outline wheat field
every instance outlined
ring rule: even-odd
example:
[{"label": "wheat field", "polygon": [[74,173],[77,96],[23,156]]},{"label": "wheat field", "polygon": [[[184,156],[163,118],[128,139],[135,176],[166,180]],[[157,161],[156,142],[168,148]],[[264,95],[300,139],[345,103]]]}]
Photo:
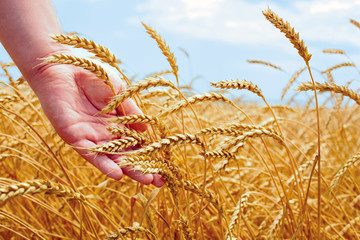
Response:
[{"label": "wheat field", "polygon": [[[360,131],[358,124],[360,96],[347,86],[338,86],[331,72],[343,67],[358,68],[353,61],[341,63],[323,71],[326,81],[316,81],[312,77],[311,56],[304,42],[290,25],[268,8],[262,14],[287,37],[304,61],[304,66],[292,75],[280,98],[285,96],[290,87],[297,86],[298,94],[309,91],[308,104],[296,105],[294,100],[282,105],[269,105],[260,88],[247,80],[221,80],[211,83],[214,91],[195,95],[190,86],[179,85],[176,58],[162,37],[150,26],[143,24],[145,29],[156,42],[169,63],[169,70],[149,75],[145,79],[134,82],[123,72],[115,56],[104,47],[76,35],[57,35],[52,37],[56,42],[87,50],[103,63],[115,68],[128,84],[127,89],[116,95],[99,114],[110,112],[128,98],[133,98],[142,110],[144,115],[119,116],[110,120],[108,131],[122,138],[89,149],[98,154],[123,154],[127,157],[118,165],[160,175],[167,182],[160,188],[140,184],[126,177],[119,181],[111,180],[82,158],[58,136],[42,112],[39,101],[23,78],[13,79],[8,69],[16,66],[10,63],[0,63],[8,83],[1,81],[0,96],[0,239],[320,239],[360,239],[360,187],[357,181],[360,172],[357,166],[360,156],[358,147]],[[104,67],[91,60],[67,55],[53,55],[44,61],[51,63],[76,65],[94,73],[113,89]],[[144,134],[120,126],[139,122],[149,124],[148,130]],[[241,95],[255,95],[260,101],[255,104],[242,101]],[[348,56],[342,49],[324,49],[324,53]],[[259,60],[247,60],[252,64],[261,64],[281,70],[277,65]],[[298,77],[306,74],[311,81],[300,83]],[[324,92],[329,97],[319,102],[318,95]],[[356,27],[360,26],[355,20],[350,20]],[[229,98],[230,89],[235,97]]]}]

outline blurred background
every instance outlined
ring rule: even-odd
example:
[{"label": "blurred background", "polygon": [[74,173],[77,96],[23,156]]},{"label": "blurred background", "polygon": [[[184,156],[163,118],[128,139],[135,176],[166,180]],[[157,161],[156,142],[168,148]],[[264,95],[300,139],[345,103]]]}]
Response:
[{"label": "blurred background", "polygon": [[[145,23],[157,30],[166,41],[178,62],[181,85],[191,83],[196,92],[200,93],[211,90],[209,82],[227,79],[245,79],[258,85],[271,104],[279,104],[282,90],[295,72],[305,65],[290,43],[281,32],[271,25],[262,14],[262,10],[270,8],[293,26],[305,42],[313,56],[310,62],[316,81],[325,81],[326,75],[319,72],[337,64],[350,61],[346,56],[322,53],[323,49],[343,49],[355,63],[360,63],[360,30],[349,22],[350,18],[360,21],[360,0],[331,0],[295,1],[223,0],[143,0],[129,1],[107,0],[52,0],[65,32],[77,32],[82,36],[109,48],[123,63],[122,67],[128,76],[139,80],[148,74],[164,70],[170,69],[166,59],[158,48],[156,42],[147,35],[141,23]],[[359,87],[359,72],[354,68],[347,67],[332,71],[336,84],[345,84],[350,81],[352,90]],[[247,63],[247,60],[260,60],[269,62],[282,68],[282,72],[264,65]],[[10,61],[4,49],[0,47],[0,62]],[[244,92],[236,94],[245,95],[244,99],[257,101],[257,96]],[[309,81],[308,73],[304,72],[298,81]],[[288,93],[288,99],[294,92],[293,90]],[[302,99],[300,95],[297,99],[300,103]]]}]

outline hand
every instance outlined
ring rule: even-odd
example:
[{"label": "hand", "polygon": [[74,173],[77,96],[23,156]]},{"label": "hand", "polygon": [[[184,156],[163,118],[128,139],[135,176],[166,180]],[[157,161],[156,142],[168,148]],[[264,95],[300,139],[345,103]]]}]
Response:
[{"label": "hand", "polygon": [[[67,143],[74,147],[77,152],[101,171],[108,176],[117,180],[121,179],[124,174],[144,184],[152,184],[159,187],[163,185],[163,181],[159,175],[146,174],[126,168],[121,169],[116,163],[120,161],[124,157],[117,155],[108,155],[96,154],[84,149],[116,139],[116,137],[112,135],[106,130],[107,124],[107,119],[115,116],[115,112],[104,116],[99,115],[98,113],[114,95],[109,86],[90,72],[84,69],[70,65],[48,64],[38,68],[30,81],[32,87],[39,99],[45,113],[57,132],[63,139]],[[131,99],[127,99],[122,105],[126,115],[141,114],[142,112]],[[108,72],[110,78],[114,86],[116,92],[121,91],[125,86],[115,72]],[[147,125],[140,123],[138,124],[132,124],[130,127],[138,131],[146,131]],[[117,110],[120,114],[122,110],[120,106]]]}]

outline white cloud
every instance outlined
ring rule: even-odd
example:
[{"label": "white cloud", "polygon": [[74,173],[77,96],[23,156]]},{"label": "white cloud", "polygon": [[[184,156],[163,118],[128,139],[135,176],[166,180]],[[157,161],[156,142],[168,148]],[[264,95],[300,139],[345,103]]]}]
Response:
[{"label": "white cloud", "polygon": [[313,14],[320,13],[328,13],[332,11],[339,11],[348,10],[355,7],[355,8],[360,6],[360,2],[359,0],[355,1],[351,0],[352,1],[340,0],[335,0],[333,1],[320,1],[313,4],[312,5],[310,8],[310,12]]},{"label": "white cloud", "polygon": [[243,0],[170,0],[166,1],[158,0],[148,0],[137,6],[137,10],[143,15],[142,20],[163,31],[171,31],[185,36],[194,38],[216,40],[229,43],[248,45],[265,44],[280,47],[284,42],[282,34],[276,34],[277,30],[265,19],[260,10],[265,10],[268,6],[286,20],[290,22],[300,34],[306,43],[314,41],[333,43],[334,47],[342,43],[351,43],[360,46],[356,28],[349,23],[348,18],[360,19],[360,0],[335,0],[329,1],[325,0],[303,1],[289,1],[290,6],[283,6],[275,4],[270,5],[266,2],[254,2]]}]

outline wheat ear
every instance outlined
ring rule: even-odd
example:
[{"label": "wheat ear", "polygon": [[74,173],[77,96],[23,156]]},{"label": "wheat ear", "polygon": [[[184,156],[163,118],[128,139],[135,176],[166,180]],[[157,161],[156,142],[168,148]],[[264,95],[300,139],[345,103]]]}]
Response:
[{"label": "wheat ear", "polygon": [[144,23],[142,23],[147,32],[157,43],[163,54],[167,57],[167,61],[168,61],[172,69],[173,74],[175,75],[176,79],[178,79],[178,67],[176,63],[176,58],[175,58],[173,53],[170,50],[169,46],[166,45],[166,43],[156,31],[149,26]]},{"label": "wheat ear", "polygon": [[117,232],[114,233],[106,237],[108,238],[105,239],[110,240],[115,240],[122,239],[122,237],[128,235],[128,234],[137,233],[142,233],[149,234],[157,239],[156,235],[149,230],[145,228],[138,225],[139,226],[134,225],[136,226],[121,228],[123,229],[118,229]]},{"label": "wheat ear", "polygon": [[111,53],[108,49],[108,48],[102,46],[90,40],[76,36],[72,36],[60,34],[61,35],[51,35],[51,38],[55,40],[57,42],[63,44],[72,46],[76,48],[82,48],[86,50],[91,53],[92,53],[102,61],[114,67],[117,66],[117,62],[118,62],[114,54]]},{"label": "wheat ear", "polygon": [[339,49],[325,49],[321,51],[324,53],[335,54],[339,54],[346,55],[346,54],[343,50]]},{"label": "wheat ear", "polygon": [[110,80],[107,73],[106,72],[101,66],[85,58],[82,58],[71,55],[59,54],[55,54],[43,60],[48,63],[53,63],[68,64],[76,66],[81,67],[95,74],[98,78],[103,79],[106,84],[110,87],[115,95],[115,91],[113,85]]},{"label": "wheat ear", "polygon": [[82,194],[74,192],[72,189],[66,186],[59,183],[54,183],[49,181],[41,180],[30,180],[32,181],[23,182],[12,184],[6,186],[0,187],[0,204],[2,204],[11,198],[22,195],[26,195],[39,193],[43,192],[51,194],[55,194],[57,196],[63,197],[67,197],[72,199],[85,200],[85,198]]},{"label": "wheat ear", "polygon": [[230,222],[227,234],[226,235],[226,240],[235,239],[231,237],[231,236],[235,226],[237,224],[240,211],[241,211],[243,214],[248,206],[248,201],[249,195],[250,194],[246,193],[242,195],[241,196],[240,200],[238,203],[233,212]]},{"label": "wheat ear", "polygon": [[[346,86],[339,86],[335,84],[331,83],[322,83],[316,82],[316,89],[322,92],[330,91],[335,93],[339,93],[350,98],[360,105],[360,95],[358,94],[357,94]],[[313,86],[311,82],[305,82],[307,83],[302,83],[297,89],[297,91],[306,91],[313,90]]]},{"label": "wheat ear", "polygon": [[238,79],[234,80],[224,80],[219,82],[213,83],[215,82],[211,82],[211,86],[218,88],[225,89],[240,89],[238,90],[244,89],[248,90],[252,92],[261,97],[263,97],[261,90],[259,89],[257,85],[255,85],[251,82],[245,81],[247,80],[241,80]]},{"label": "wheat ear", "polygon": [[360,23],[357,21],[353,19],[350,19],[350,23],[351,23],[355,26],[360,29]]},{"label": "wheat ear", "polygon": [[337,185],[340,180],[345,174],[351,166],[355,165],[360,159],[360,153],[358,153],[348,160],[346,162],[344,165],[338,172],[333,179],[330,185],[330,190],[333,190]]},{"label": "wheat ear", "polygon": [[271,63],[265,61],[255,60],[247,60],[248,63],[256,64],[260,64],[268,66],[278,70],[283,71],[283,69],[282,68]]},{"label": "wheat ear", "polygon": [[355,64],[350,62],[343,62],[345,63],[341,63],[333,66],[321,72],[322,73],[330,72],[330,71],[343,67],[355,67]]},{"label": "wheat ear", "polygon": [[15,102],[19,100],[20,98],[18,96],[14,95],[8,95],[10,96],[5,96],[1,98],[0,99],[0,104],[6,104],[11,102]]},{"label": "wheat ear", "polygon": [[293,75],[289,81],[287,85],[283,90],[281,97],[281,101],[283,99],[289,89],[296,80],[305,69],[306,71],[306,67],[304,67],[302,68],[293,74]]},{"label": "wheat ear", "polygon": [[198,136],[207,135],[218,135],[216,134],[227,135],[236,136],[241,134],[244,132],[240,129],[235,129],[231,127],[211,127],[200,130],[199,132],[198,132],[194,134]]},{"label": "wheat ear", "polygon": [[236,152],[238,148],[243,147],[249,138],[259,137],[264,136],[264,135],[272,138],[276,140],[280,143],[283,144],[283,138],[273,130],[265,128],[260,128],[258,129],[253,129],[249,131],[244,133],[244,134],[234,138],[226,141],[221,145],[219,150],[227,150],[235,146],[235,150]]},{"label": "wheat ear", "polygon": [[282,32],[285,34],[286,38],[290,39],[289,40],[298,51],[298,54],[303,58],[305,62],[309,62],[311,58],[312,55],[308,53],[308,50],[303,40],[300,39],[299,35],[300,34],[295,32],[294,28],[290,26],[289,22],[285,21],[281,18],[278,15],[268,8],[267,10],[263,11],[263,14],[269,22],[270,22],[277,28]]},{"label": "wheat ear", "polygon": [[181,215],[180,218],[180,225],[183,231],[184,237],[184,239],[189,240],[194,240],[195,238],[194,239],[194,234],[190,226],[189,227],[189,222],[188,220],[184,218],[185,217]]},{"label": "wheat ear", "polygon": [[221,150],[219,151],[215,151],[207,152],[203,155],[207,158],[214,159],[224,158],[224,160],[218,164],[217,165],[215,168],[215,172],[218,172],[224,170],[229,163],[229,160],[232,159],[236,161],[237,159],[235,154],[228,151]]},{"label": "wheat ear", "polygon": [[95,146],[89,149],[93,152],[106,153],[112,153],[117,152],[130,147],[133,146],[135,146],[142,143],[143,139],[142,138],[137,136],[132,136],[134,137],[125,137],[120,139],[116,139],[100,145]]},{"label": "wheat ear", "polygon": [[143,90],[148,89],[152,87],[156,87],[160,86],[169,87],[176,89],[175,85],[172,82],[160,77],[156,78],[153,78],[149,77],[144,80],[140,81],[135,84],[130,86],[119,94],[114,97],[113,98],[101,111],[101,115],[112,111],[117,107],[126,99],[131,97],[135,94],[138,93]]},{"label": "wheat ear", "polygon": [[179,103],[170,108],[162,110],[158,115],[159,117],[163,117],[167,115],[171,114],[183,108],[195,103],[209,101],[222,101],[227,103],[231,103],[231,101],[221,94],[214,92],[209,92],[211,93],[206,93],[199,95],[195,95],[179,102]]},{"label": "wheat ear", "polygon": [[111,126],[107,127],[107,130],[111,132],[111,134],[119,136],[125,136],[130,137],[139,138],[142,143],[149,143],[150,140],[148,136],[141,132],[136,131],[128,128],[127,127],[115,126]]},{"label": "wheat ear", "polygon": [[159,131],[162,138],[166,137],[168,134],[168,129],[166,125],[156,117],[155,116],[147,115],[127,115],[129,116],[125,116],[113,118],[109,120],[109,122],[116,123],[126,124],[139,123],[144,123],[151,124],[157,127],[158,131]]},{"label": "wheat ear", "polygon": [[160,150],[165,150],[172,146],[176,145],[189,144],[195,144],[199,145],[204,149],[205,149],[204,145],[198,137],[194,135],[188,134],[176,134],[163,139],[162,139],[157,142],[152,143],[145,147],[141,149],[137,150],[133,152],[132,153],[136,155],[148,155],[153,154]]},{"label": "wheat ear", "polygon": [[196,184],[187,180],[182,180],[181,183],[185,190],[192,192],[206,199],[211,203],[212,203],[215,208],[221,213],[223,213],[223,208],[218,197],[214,196],[211,192],[209,192],[205,189],[203,190]]}]

